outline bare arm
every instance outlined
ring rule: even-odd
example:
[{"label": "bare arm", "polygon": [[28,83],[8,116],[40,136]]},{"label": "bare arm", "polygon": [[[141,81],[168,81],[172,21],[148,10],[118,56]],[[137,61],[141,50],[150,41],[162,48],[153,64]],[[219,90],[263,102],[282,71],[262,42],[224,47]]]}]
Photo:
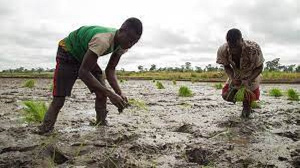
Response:
[{"label": "bare arm", "polygon": [[96,95],[100,95],[102,94],[106,95],[110,99],[112,103],[120,109],[123,109],[125,105],[125,104],[120,96],[117,95],[112,92],[103,85],[91,74],[91,70],[96,66],[98,57],[95,53],[90,50],[88,50],[85,55],[81,64],[79,71],[79,76],[82,81],[90,88],[94,91]]},{"label": "bare arm", "polygon": [[95,53],[89,50],[88,50],[85,55],[83,59],[82,63],[79,70],[79,77],[87,86],[93,90],[94,90],[96,95],[100,93],[104,94],[108,97],[111,93],[112,92],[103,85],[91,74],[91,70],[97,65],[97,61],[98,57]]},{"label": "bare arm", "polygon": [[113,52],[111,56],[107,66],[105,70],[106,77],[108,82],[115,92],[116,93],[119,95],[122,95],[122,92],[119,86],[116,74],[115,69],[119,61],[122,54],[118,54],[117,52]]}]

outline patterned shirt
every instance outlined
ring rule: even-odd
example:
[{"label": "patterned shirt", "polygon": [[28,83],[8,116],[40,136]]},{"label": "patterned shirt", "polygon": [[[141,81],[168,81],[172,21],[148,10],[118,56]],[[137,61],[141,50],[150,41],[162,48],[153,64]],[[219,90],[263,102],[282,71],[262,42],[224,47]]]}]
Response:
[{"label": "patterned shirt", "polygon": [[[236,65],[232,58],[232,54],[230,52],[228,44],[226,43],[219,47],[218,51],[217,52],[217,58],[216,63],[221,64],[225,66],[230,64],[232,68],[234,73],[234,78],[236,79],[240,79],[240,80],[249,78],[252,74],[254,69],[255,69],[260,66],[263,65],[264,60],[262,52],[260,46],[256,43],[252,41],[246,40],[244,40],[242,47],[242,51],[240,61],[240,66]],[[257,89],[261,80],[261,75],[257,76],[254,80],[250,82],[250,89],[253,90]],[[227,83],[231,83],[231,79],[227,79]]]}]

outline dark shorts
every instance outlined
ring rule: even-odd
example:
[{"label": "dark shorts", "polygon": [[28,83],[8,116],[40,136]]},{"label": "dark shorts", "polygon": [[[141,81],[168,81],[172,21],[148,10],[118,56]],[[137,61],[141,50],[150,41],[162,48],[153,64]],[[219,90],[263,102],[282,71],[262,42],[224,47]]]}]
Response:
[{"label": "dark shorts", "polygon": [[[71,91],[75,82],[78,77],[79,68],[81,63],[74,58],[70,53],[66,51],[60,46],[58,48],[56,59],[56,66],[54,74],[53,83],[53,96],[60,97],[70,96],[71,95]],[[96,66],[92,72],[91,72],[96,79],[100,82],[105,85],[104,79],[103,78],[102,71],[99,66]],[[89,91],[93,92],[91,89]]]}]

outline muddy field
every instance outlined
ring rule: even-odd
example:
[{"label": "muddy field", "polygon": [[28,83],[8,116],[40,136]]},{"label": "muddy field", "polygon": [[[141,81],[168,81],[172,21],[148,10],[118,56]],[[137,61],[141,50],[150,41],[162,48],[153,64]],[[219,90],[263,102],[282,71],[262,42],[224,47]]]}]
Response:
[{"label": "muddy field", "polygon": [[[220,91],[212,87],[213,83],[204,83],[178,82],[174,86],[171,81],[162,81],[166,89],[158,90],[152,81],[126,81],[120,84],[127,96],[145,102],[146,106],[131,106],[120,115],[116,108],[109,103],[108,107],[109,111],[108,120],[110,126],[104,127],[91,126],[90,122],[95,119],[94,102],[95,95],[91,94],[82,82],[78,80],[74,87],[72,95],[66,102],[59,116],[54,133],[48,136],[41,136],[34,133],[37,125],[25,123],[22,118],[22,100],[41,100],[49,103],[51,99],[51,92],[49,91],[50,79],[43,79],[37,80],[36,87],[32,89],[21,87],[25,79],[10,79],[0,78],[0,167],[149,167],[176,167],[180,168],[195,167],[234,167],[238,168],[247,167],[300,167],[300,103],[287,100],[287,97],[275,98],[268,96],[267,92],[270,88],[277,87],[282,89],[293,88],[300,91],[300,85],[261,85],[261,109],[256,109],[250,120],[240,120],[241,104],[236,105],[223,101],[220,95]],[[194,97],[186,98],[178,97],[178,90],[181,85],[188,85],[194,93]]]}]

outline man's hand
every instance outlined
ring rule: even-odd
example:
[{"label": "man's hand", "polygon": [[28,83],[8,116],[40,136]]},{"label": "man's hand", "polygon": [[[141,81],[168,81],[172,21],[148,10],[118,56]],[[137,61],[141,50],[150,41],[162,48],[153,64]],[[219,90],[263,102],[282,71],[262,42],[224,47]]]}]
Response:
[{"label": "man's hand", "polygon": [[120,95],[123,100],[126,104],[128,104],[128,100],[126,96],[122,93],[121,95]]},{"label": "man's hand", "polygon": [[120,109],[123,110],[125,108],[126,104],[122,97],[116,94],[112,93],[109,95],[108,96],[112,104],[116,106],[120,111]]}]

